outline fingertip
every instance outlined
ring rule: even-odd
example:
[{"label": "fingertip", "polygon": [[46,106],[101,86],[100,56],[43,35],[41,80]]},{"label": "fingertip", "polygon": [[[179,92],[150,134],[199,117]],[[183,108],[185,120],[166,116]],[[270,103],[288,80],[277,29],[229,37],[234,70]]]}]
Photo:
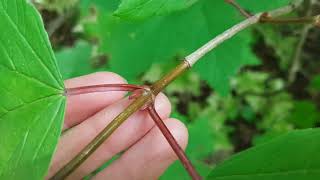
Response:
[{"label": "fingertip", "polygon": [[160,93],[160,94],[156,96],[155,101],[155,108],[158,113],[162,119],[165,119],[169,117],[171,113],[172,107],[170,101],[166,95],[162,93]]},{"label": "fingertip", "polygon": [[[186,149],[188,142],[188,138],[189,136],[187,127],[179,120],[174,118],[168,118],[170,119],[166,119],[164,122],[178,143],[181,147],[182,149]],[[168,142],[163,138],[162,143],[167,144],[162,146],[166,148],[166,149],[162,151],[167,152],[168,152],[171,150],[172,153],[170,154],[175,156],[175,154],[172,150],[171,146],[169,146]]]},{"label": "fingertip", "polygon": [[[157,127],[154,127],[148,134],[125,152],[119,159],[114,162],[106,169],[102,172],[98,173],[93,179],[95,180],[104,179],[157,179],[168,167],[171,163],[178,159],[176,155],[167,141],[163,135]],[[188,132],[186,126],[181,122],[179,120],[170,118],[171,119],[165,119],[164,122],[180,146],[184,149],[186,148],[188,140]],[[135,166],[132,166],[130,162],[134,162]]]},{"label": "fingertip", "polygon": [[[168,158],[170,162],[178,158],[170,145],[160,130],[157,126],[155,126],[150,133],[149,137],[152,137],[152,141],[150,138],[149,140],[153,142],[156,142],[156,144],[151,143],[153,147],[152,148],[153,152],[154,150],[153,156],[163,157],[162,158],[162,160],[167,162]],[[185,149],[187,145],[188,141],[188,131],[185,125],[180,121],[176,119],[172,118],[168,118],[163,121],[175,139],[182,149]]]},{"label": "fingertip", "polygon": [[92,76],[97,76],[95,77],[102,80],[100,81],[105,81],[109,83],[112,83],[127,84],[127,81],[121,76],[120,75],[113,72],[97,72],[92,74],[94,75]]},{"label": "fingertip", "polygon": [[108,83],[109,84],[126,84],[127,82],[124,78],[117,74],[112,72],[96,72],[94,73],[66,80],[65,82],[65,86],[68,88],[72,88],[87,85],[85,86],[91,85],[104,84]]}]

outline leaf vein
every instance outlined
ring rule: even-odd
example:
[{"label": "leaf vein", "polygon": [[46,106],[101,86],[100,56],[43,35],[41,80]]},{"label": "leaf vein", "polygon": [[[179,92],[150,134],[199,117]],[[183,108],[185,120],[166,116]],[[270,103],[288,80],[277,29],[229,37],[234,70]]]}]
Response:
[{"label": "leaf vein", "polygon": [[[5,56],[7,56],[8,59],[11,66],[13,70],[17,70],[16,66],[15,65],[15,64],[12,59],[9,55],[7,51],[4,47],[2,41],[0,44],[0,45],[4,52]],[[0,40],[1,41],[1,37]]]},{"label": "leaf vein", "polygon": [[2,67],[9,70],[9,71],[17,73],[19,75],[23,76],[23,77],[37,82],[48,87],[52,88],[56,90],[61,90],[59,89],[58,88],[53,86],[53,85],[47,83],[36,78],[24,73],[20,71],[14,70],[12,70],[5,66],[1,64],[0,63],[0,67]]},{"label": "leaf vein", "polygon": [[18,106],[12,109],[9,109],[8,112],[5,113],[0,116],[0,120],[1,119],[9,113],[20,109],[24,107],[38,102],[46,99],[49,98],[56,96],[59,96],[59,94],[50,94],[52,95],[45,96],[32,101],[33,102],[29,102],[25,104]]},{"label": "leaf vein", "polygon": [[35,161],[38,154],[45,141],[45,140],[47,137],[49,133],[51,128],[54,123],[53,123],[56,118],[57,117],[61,107],[62,107],[62,103],[63,105],[62,101],[60,101],[60,105],[58,106],[57,106],[55,114],[53,115],[49,123],[49,125],[47,129],[46,129],[42,139],[39,144],[39,145],[36,149],[34,155],[32,159],[32,163],[33,162]]},{"label": "leaf vein", "polygon": [[39,55],[30,44],[25,37],[20,31],[16,24],[9,15],[7,11],[4,11],[5,16],[6,16],[12,25],[17,31],[18,33],[26,44],[31,50],[31,51],[37,58],[39,62],[49,74],[53,79],[54,80],[59,84],[60,84],[57,79],[59,78],[55,77],[48,67],[42,60]]},{"label": "leaf vein", "polygon": [[131,13],[135,11],[136,10],[140,9],[141,8],[147,4],[153,1],[154,0],[148,0],[144,2],[143,2],[140,4],[131,9],[124,13],[120,13],[123,15],[126,15]]},{"label": "leaf vein", "polygon": [[23,140],[22,145],[20,148],[20,149],[17,162],[16,163],[14,169],[16,169],[19,164],[21,160],[21,157],[23,153],[25,146],[25,145],[27,141],[30,130],[29,128],[25,135]]}]

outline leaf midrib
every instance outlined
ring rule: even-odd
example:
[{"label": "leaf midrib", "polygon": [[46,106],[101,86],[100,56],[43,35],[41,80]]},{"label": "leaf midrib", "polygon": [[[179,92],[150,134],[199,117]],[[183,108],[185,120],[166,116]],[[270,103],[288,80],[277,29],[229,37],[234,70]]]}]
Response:
[{"label": "leaf midrib", "polygon": [[41,84],[46,86],[55,90],[57,90],[61,91],[62,90],[58,88],[53,86],[54,85],[51,85],[36,78],[22,72],[21,71],[13,70],[2,64],[0,64],[0,66],[12,72],[14,72],[22,76],[23,76],[28,79],[36,81]]},{"label": "leaf midrib", "polygon": [[23,104],[12,109],[8,109],[8,111],[0,116],[0,119],[4,119],[2,118],[4,117],[8,114],[12,112],[16,111],[20,109],[28,106],[33,104],[47,99],[50,98],[57,96],[58,97],[63,97],[63,95],[61,94],[53,94],[46,96],[36,99],[31,102]]},{"label": "leaf midrib", "polygon": [[59,86],[61,84],[58,81],[59,78],[54,76],[53,74],[48,67],[42,60],[39,55],[30,44],[25,37],[20,31],[16,24],[9,15],[7,11],[3,9],[5,11],[3,11],[5,16],[7,17],[9,21],[12,25],[15,30],[16,30],[23,40],[31,50],[34,55],[36,56],[40,63],[48,73],[51,77],[52,79],[53,77],[53,81],[54,79]]}]

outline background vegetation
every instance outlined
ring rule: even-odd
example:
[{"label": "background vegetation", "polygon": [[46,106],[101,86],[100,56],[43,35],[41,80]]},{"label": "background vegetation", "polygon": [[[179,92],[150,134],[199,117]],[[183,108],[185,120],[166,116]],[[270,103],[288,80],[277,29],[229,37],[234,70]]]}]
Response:
[{"label": "background vegetation", "polygon": [[[235,153],[269,140],[294,129],[320,127],[320,60],[319,56],[320,40],[320,31],[316,28],[312,28],[303,33],[304,25],[260,25],[240,34],[210,54],[198,65],[194,71],[189,72],[167,88],[165,92],[169,97],[173,105],[173,116],[183,120],[189,129],[190,138],[187,153],[202,175],[206,176],[214,166]],[[71,0],[67,1],[51,0],[34,0],[36,6],[43,16],[63,77],[66,79],[98,71],[113,71],[122,75],[132,83],[144,83],[148,84],[158,79],[186,55],[205,42],[240,20],[241,16],[231,7],[223,1],[202,0],[185,9],[166,16],[146,17],[137,17],[139,21],[132,21],[128,19],[121,19],[111,15],[119,5],[119,0]],[[174,177],[189,177],[182,166],[177,162],[166,171],[162,178],[167,179]],[[307,3],[297,12],[301,17],[308,13],[319,14],[320,3],[316,3],[310,8]],[[265,10],[272,8],[273,4],[268,7],[257,4],[252,7],[248,1],[243,1],[243,5],[250,10]],[[299,42],[304,34],[306,39],[299,47]]]}]

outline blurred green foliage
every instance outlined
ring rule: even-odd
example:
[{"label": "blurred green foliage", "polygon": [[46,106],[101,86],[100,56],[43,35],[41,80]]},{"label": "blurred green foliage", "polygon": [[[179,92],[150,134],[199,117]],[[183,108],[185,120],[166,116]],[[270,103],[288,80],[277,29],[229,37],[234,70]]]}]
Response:
[{"label": "blurred green foliage", "polygon": [[320,92],[320,75],[315,75],[311,81],[310,85],[310,89],[317,92]]},{"label": "blurred green foliage", "polygon": [[[156,17],[150,18],[144,21],[133,22],[120,19],[111,15],[114,9],[98,11],[99,14],[95,23],[97,31],[96,38],[100,39],[99,48],[100,51],[110,56],[110,70],[118,72],[129,80],[133,80],[137,78],[155,62],[171,62],[176,59],[180,60],[186,55],[190,53],[212,38],[240,20],[238,15],[233,8],[223,2],[214,2],[206,0],[202,1],[187,9],[167,16]],[[195,69],[199,74],[201,78],[205,80],[221,94],[227,94],[229,87],[228,80],[238,71],[239,67],[248,64],[257,64],[258,61],[249,49],[251,41],[251,37],[247,31],[237,36],[216,49],[215,53],[211,53],[204,58]],[[218,16],[212,16],[210,12],[228,14],[229,19],[223,19]],[[238,60],[234,61],[232,54],[238,54]],[[127,65],[131,67],[130,71],[126,70]],[[107,6],[112,2],[104,4]]]},{"label": "blurred green foliage", "polygon": [[[228,41],[204,58],[194,69],[178,79],[165,90],[173,105],[173,116],[183,121],[189,129],[190,137],[187,153],[202,175],[206,177],[212,168],[228,157],[234,152],[241,151],[247,148],[268,142],[282,134],[297,129],[317,127],[320,119],[319,110],[320,78],[319,72],[312,71],[309,76],[310,83],[305,87],[300,87],[301,83],[298,78],[294,84],[288,84],[287,77],[298,40],[300,27],[294,26],[280,26],[260,25],[245,31]],[[73,47],[67,47],[61,46],[56,49],[56,56],[65,79],[103,70],[113,71],[122,75],[132,83],[151,83],[157,80],[173,67],[186,55],[242,19],[238,12],[223,1],[201,0],[187,7],[157,13],[148,12],[140,14],[139,21],[130,21],[113,15],[120,4],[120,0],[81,0],[71,8],[76,8],[79,12],[76,24],[71,30],[76,36]],[[253,2],[249,0],[239,0],[239,3],[252,12],[271,9],[287,4],[289,0],[281,0],[271,3],[267,0]],[[167,170],[161,179],[188,179],[187,173],[177,161]],[[60,12],[70,6],[61,2],[56,9]],[[104,57],[104,61],[100,62],[99,57]],[[308,94],[302,98],[300,94]],[[52,9],[50,4],[47,9]],[[125,9],[120,10],[125,13]]]},{"label": "blurred green foliage", "polygon": [[59,63],[60,71],[62,74],[64,79],[67,79],[79,76],[84,74],[88,74],[94,72],[94,70],[91,64],[92,63],[91,61],[92,47],[89,43],[82,41],[78,41],[80,42],[76,42],[75,46],[71,48],[65,48],[55,53],[58,63]]}]

